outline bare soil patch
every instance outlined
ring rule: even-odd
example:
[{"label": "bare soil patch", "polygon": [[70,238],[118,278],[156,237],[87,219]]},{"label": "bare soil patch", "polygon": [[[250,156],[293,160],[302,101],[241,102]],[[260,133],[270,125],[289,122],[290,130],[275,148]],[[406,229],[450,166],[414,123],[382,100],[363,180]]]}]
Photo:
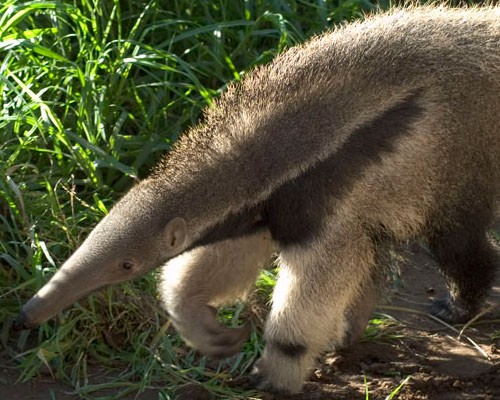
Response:
[{"label": "bare soil patch", "polygon": [[[288,397],[292,399],[320,400],[327,399],[349,400],[365,398],[365,391],[367,386],[370,399],[385,399],[407,375],[411,377],[394,399],[403,400],[462,400],[487,400],[500,399],[500,308],[500,275],[489,299],[489,304],[498,305],[466,329],[459,341],[457,333],[426,315],[431,299],[445,294],[445,286],[442,278],[433,262],[421,247],[413,245],[407,248],[407,260],[401,267],[404,286],[394,294],[387,306],[383,306],[378,310],[395,318],[396,323],[375,340],[366,340],[349,349],[336,354],[327,354],[323,363],[312,375],[301,395]],[[51,399],[66,400],[79,398],[70,386],[53,381],[49,376],[24,383],[16,383],[20,372],[13,362],[0,353],[0,400],[31,400]],[[190,386],[178,392],[178,399],[210,399],[210,394]],[[126,398],[146,400],[159,398],[159,390],[150,390],[137,394],[133,394]],[[258,397],[266,400],[285,399],[264,393]],[[474,341],[483,353],[471,345],[464,335]]]}]

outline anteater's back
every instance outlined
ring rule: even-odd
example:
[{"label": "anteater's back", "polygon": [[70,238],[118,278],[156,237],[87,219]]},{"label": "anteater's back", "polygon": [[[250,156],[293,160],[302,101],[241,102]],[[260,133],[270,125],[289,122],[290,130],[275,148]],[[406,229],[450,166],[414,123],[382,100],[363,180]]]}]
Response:
[{"label": "anteater's back", "polygon": [[[334,155],[351,134],[416,93],[426,102],[426,112],[443,113],[462,103],[467,112],[478,109],[484,114],[490,115],[489,124],[500,111],[499,99],[500,83],[500,7],[456,9],[425,7],[397,10],[367,18],[363,21],[349,24],[287,51],[279,56],[271,63],[247,74],[243,82],[232,85],[213,107],[206,111],[205,123],[194,128],[181,138],[156,174],[163,182],[167,171],[172,186],[197,179],[192,173],[197,170],[200,182],[212,175],[212,184],[204,193],[202,184],[198,196],[214,199],[208,207],[219,215],[227,213],[218,206],[229,203],[233,211],[242,205],[255,204],[282,184],[307,170],[318,161]],[[500,151],[496,133],[485,140]]]}]

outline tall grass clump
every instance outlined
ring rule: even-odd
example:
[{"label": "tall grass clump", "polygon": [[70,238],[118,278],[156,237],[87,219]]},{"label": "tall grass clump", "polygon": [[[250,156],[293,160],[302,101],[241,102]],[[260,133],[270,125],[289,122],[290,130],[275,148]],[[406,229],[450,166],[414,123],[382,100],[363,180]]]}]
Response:
[{"label": "tall grass clump", "polygon": [[[83,239],[119,196],[137,180],[144,176],[163,152],[167,151],[186,127],[199,121],[202,107],[209,106],[230,81],[238,81],[247,70],[270,60],[280,51],[326,29],[341,20],[357,18],[374,8],[374,2],[366,0],[307,1],[261,0],[254,1],[136,0],[35,0],[31,1],[5,0],[0,5],[0,323],[1,358],[16,356],[22,371],[22,379],[30,379],[47,370],[60,380],[71,382],[80,394],[91,396],[93,391],[115,385],[121,394],[167,380],[165,396],[169,397],[177,384],[194,379],[205,382],[212,390],[225,395],[224,377],[246,371],[262,344],[254,333],[246,352],[234,361],[208,369],[206,360],[185,349],[180,340],[169,328],[168,318],[156,303],[154,274],[114,289],[108,289],[76,305],[57,318],[32,331],[11,335],[10,328],[20,306],[40,288]],[[122,375],[115,374],[104,387],[89,384],[94,365],[107,372],[118,367]],[[273,279],[266,273],[259,284],[260,290],[269,291]]]}]

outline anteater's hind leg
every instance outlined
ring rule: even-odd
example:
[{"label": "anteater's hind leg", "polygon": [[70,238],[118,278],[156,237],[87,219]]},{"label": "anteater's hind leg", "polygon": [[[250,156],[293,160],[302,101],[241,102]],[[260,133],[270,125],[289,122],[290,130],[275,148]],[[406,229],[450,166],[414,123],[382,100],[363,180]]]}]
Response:
[{"label": "anteater's hind leg", "polygon": [[271,257],[274,247],[270,233],[266,230],[257,233],[196,248],[172,260],[163,267],[159,290],[165,307],[168,312],[176,329],[187,342],[203,354],[218,358],[223,358],[237,353],[248,336],[248,327],[230,328],[221,325],[216,318],[216,306],[244,297],[253,286],[259,271]]},{"label": "anteater's hind leg", "polygon": [[427,242],[442,272],[446,277],[450,293],[448,297],[436,301],[432,307],[433,314],[449,322],[464,322],[473,316],[479,310],[492,286],[498,262],[498,258],[495,250],[487,238],[486,233],[489,216],[486,206],[475,213],[469,210],[461,213],[460,218],[455,218],[453,223],[449,224],[447,228],[441,228],[433,230],[427,236]]}]

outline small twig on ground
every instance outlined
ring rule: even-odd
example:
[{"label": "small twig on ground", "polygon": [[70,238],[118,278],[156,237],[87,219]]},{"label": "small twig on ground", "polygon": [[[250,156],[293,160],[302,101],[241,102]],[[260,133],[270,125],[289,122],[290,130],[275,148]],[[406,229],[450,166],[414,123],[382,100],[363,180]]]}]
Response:
[{"label": "small twig on ground", "polygon": [[[392,306],[388,305],[381,306],[377,306],[377,308],[396,311],[401,311],[413,313],[423,315],[437,322],[458,334],[458,338],[451,338],[462,344],[462,342],[460,339],[462,335],[482,356],[483,355],[488,361],[491,361],[491,357],[473,340],[465,334],[464,335],[456,328],[435,316],[429,313],[421,311],[403,307]],[[470,321],[466,324],[470,325]]]},{"label": "small twig on ground", "polygon": [[476,321],[483,316],[492,311],[499,305],[496,304],[492,304],[480,312],[471,319],[465,324],[464,325],[460,331],[458,336],[457,339],[460,340],[462,335],[465,331],[469,327]]}]

